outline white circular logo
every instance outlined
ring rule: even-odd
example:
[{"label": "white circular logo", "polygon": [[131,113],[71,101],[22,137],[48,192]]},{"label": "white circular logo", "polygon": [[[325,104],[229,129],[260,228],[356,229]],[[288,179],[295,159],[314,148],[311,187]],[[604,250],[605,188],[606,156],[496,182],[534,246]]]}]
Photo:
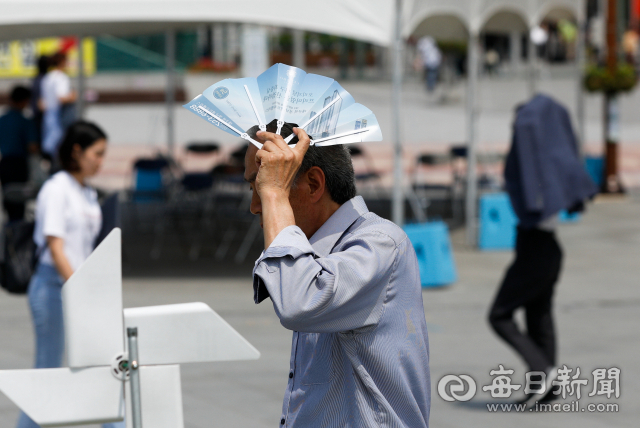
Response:
[{"label": "white circular logo", "polygon": [[[449,402],[456,401],[469,401],[476,394],[476,383],[469,375],[446,375],[438,382],[438,392],[442,399]],[[465,389],[465,382],[468,386],[468,391],[464,394],[460,395]],[[448,392],[446,387],[451,384],[448,390]]]},{"label": "white circular logo", "polygon": [[220,100],[224,99],[228,96],[230,92],[228,88],[222,86],[217,88],[213,91],[213,94],[215,98]]}]

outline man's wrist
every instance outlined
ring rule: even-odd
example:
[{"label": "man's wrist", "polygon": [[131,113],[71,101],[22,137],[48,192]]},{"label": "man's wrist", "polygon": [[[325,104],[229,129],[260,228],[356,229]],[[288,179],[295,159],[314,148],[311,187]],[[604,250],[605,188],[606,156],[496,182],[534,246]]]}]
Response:
[{"label": "man's wrist", "polygon": [[278,204],[289,200],[289,195],[287,191],[279,189],[267,189],[259,191],[259,194],[262,204],[269,203],[274,203]]},{"label": "man's wrist", "polygon": [[295,225],[295,218],[289,201],[289,197],[288,193],[280,189],[263,189],[260,194],[262,209],[262,215],[264,234],[265,248],[268,248],[279,233],[288,226]]}]

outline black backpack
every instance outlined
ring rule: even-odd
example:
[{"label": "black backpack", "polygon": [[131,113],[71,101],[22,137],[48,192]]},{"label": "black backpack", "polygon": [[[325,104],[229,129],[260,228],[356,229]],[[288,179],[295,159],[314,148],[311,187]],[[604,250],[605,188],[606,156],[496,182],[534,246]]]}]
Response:
[{"label": "black backpack", "polygon": [[6,225],[4,229],[4,242],[2,246],[3,254],[0,263],[0,286],[10,293],[15,294],[26,294],[31,277],[34,272],[37,259],[37,246],[33,240],[33,236],[35,224],[33,221],[18,221]]},{"label": "black backpack", "polygon": [[[35,269],[41,251],[38,251],[37,246],[33,240],[35,221],[22,221],[11,222],[5,226],[3,235],[4,241],[0,246],[0,287],[13,294],[27,294],[29,283]],[[102,228],[95,242],[95,247],[103,240],[114,227],[120,227],[120,216],[118,194],[116,193],[104,199],[101,206],[103,219]]]}]

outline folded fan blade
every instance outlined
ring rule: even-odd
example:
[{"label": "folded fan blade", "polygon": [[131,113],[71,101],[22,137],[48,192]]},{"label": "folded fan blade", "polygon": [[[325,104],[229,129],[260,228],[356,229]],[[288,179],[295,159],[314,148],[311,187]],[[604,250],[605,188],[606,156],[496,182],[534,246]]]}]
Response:
[{"label": "folded fan blade", "polygon": [[[256,112],[253,107],[252,100],[256,103],[256,108],[262,109],[259,99],[258,87],[255,78],[243,78],[239,79],[225,79],[211,86],[204,91],[202,95],[225,115],[231,119],[238,125],[235,127],[244,132],[254,126],[264,122],[263,111],[257,113],[260,117],[256,117]],[[247,97],[247,92],[251,92],[252,98]]]},{"label": "folded fan blade", "polygon": [[[161,428],[184,428],[180,372],[180,365],[169,365],[167,366],[140,366],[140,381],[142,420],[142,427]],[[127,382],[127,428],[133,428],[131,417],[131,403],[130,382]]]},{"label": "folded fan blade", "polygon": [[73,369],[67,368],[0,371],[0,390],[41,427],[49,427],[121,421],[124,417],[123,400],[123,384],[112,375],[110,367],[93,367],[82,369]]},{"label": "folded fan blade", "polygon": [[253,346],[207,305],[202,302],[151,307],[131,308],[124,309],[125,327],[138,327],[139,360],[141,364],[147,365],[162,364],[174,364],[194,362],[223,361],[257,359],[261,355]]},{"label": "folded fan blade", "polygon": [[[316,122],[319,122],[322,117],[323,113],[328,110],[341,101],[340,97],[337,97],[323,107],[320,111],[316,113],[314,112],[310,113],[310,118],[299,127],[303,129],[309,129],[307,128],[311,123],[311,128],[315,126]],[[285,142],[288,143],[297,135],[292,134],[285,138]]]},{"label": "folded fan blade", "polygon": [[323,76],[307,73],[300,69],[282,64],[275,64],[256,78],[267,123],[274,119],[300,124],[304,123],[309,116],[309,108],[313,106],[332,85],[337,84],[333,79]]},{"label": "folded fan blade", "polygon": [[[336,131],[336,126],[343,110],[353,105],[355,102],[353,98],[338,82],[334,82],[325,92],[318,97],[314,105],[310,106],[309,111],[309,118],[314,117],[318,115],[319,117],[311,122],[304,130],[315,139],[323,138],[333,135]],[[332,103],[334,103],[328,110],[323,111],[325,107]],[[323,114],[319,114],[322,110]]]},{"label": "folded fan blade", "polygon": [[369,109],[360,104],[354,104],[340,112],[340,116],[338,121],[333,129],[333,133],[321,138],[315,139],[315,144],[319,146],[323,146],[335,144],[345,144],[372,141],[380,141],[382,137],[379,125],[375,116]]},{"label": "folded fan blade", "polygon": [[[240,126],[233,121],[220,110],[215,104],[211,102],[203,95],[198,95],[188,103],[182,106],[185,108],[193,112],[214,125],[224,131],[234,136],[239,136],[241,133]],[[205,110],[214,113],[215,117],[205,112]]]},{"label": "folded fan blade", "polygon": [[266,125],[263,120],[261,111],[259,111],[254,101],[250,91],[248,85],[243,85],[245,89],[245,91],[250,102],[258,123],[260,130],[265,131],[266,129]]},{"label": "folded fan blade", "polygon": [[110,364],[115,356],[124,351],[122,307],[121,244],[121,231],[117,227],[109,234],[65,284],[62,291],[67,354],[69,367],[105,366]]},{"label": "folded fan blade", "polygon": [[324,146],[340,144],[346,144],[363,141],[365,132],[366,133],[371,131],[367,129],[358,129],[360,130],[349,131],[344,133],[336,134],[330,137],[323,138],[315,141],[315,145],[320,147]]}]

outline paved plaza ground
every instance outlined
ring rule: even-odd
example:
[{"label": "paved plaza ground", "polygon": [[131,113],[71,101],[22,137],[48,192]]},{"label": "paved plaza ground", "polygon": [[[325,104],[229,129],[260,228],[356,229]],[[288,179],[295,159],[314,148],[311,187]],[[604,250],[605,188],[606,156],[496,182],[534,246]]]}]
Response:
[{"label": "paved plaza ground", "polygon": [[[589,206],[589,212],[576,224],[562,224],[559,229],[559,237],[565,253],[563,274],[557,291],[555,312],[559,337],[559,364],[582,371],[580,378],[589,379],[579,406],[586,408],[587,403],[616,403],[620,407],[617,413],[580,412],[544,413],[489,412],[485,404],[499,402],[480,388],[491,383],[490,371],[500,364],[514,371],[513,384],[523,383],[525,366],[490,330],[486,321],[487,310],[499,282],[512,257],[511,252],[481,252],[464,247],[462,231],[455,231],[453,238],[459,280],[448,288],[423,290],[426,321],[429,326],[433,396],[430,426],[434,428],[499,427],[635,427],[640,416],[637,402],[640,397],[640,333],[638,327],[640,323],[640,197],[632,196],[622,200],[600,200]],[[189,428],[233,427],[238,428],[278,427],[281,402],[287,379],[291,333],[281,327],[269,301],[253,305],[249,267],[233,276],[148,278],[126,277],[124,284],[125,307],[200,301],[207,303],[253,344],[262,354],[258,361],[183,365],[182,374],[185,426]],[[0,293],[0,369],[28,368],[32,363],[33,337],[26,299]],[[468,374],[478,382],[478,392],[472,401],[463,405],[446,402],[437,395],[437,381],[447,374]],[[619,398],[602,396],[586,397],[592,390],[592,370],[613,367],[621,369],[621,394]],[[9,400],[0,395],[0,428],[13,428],[18,411]]]}]

